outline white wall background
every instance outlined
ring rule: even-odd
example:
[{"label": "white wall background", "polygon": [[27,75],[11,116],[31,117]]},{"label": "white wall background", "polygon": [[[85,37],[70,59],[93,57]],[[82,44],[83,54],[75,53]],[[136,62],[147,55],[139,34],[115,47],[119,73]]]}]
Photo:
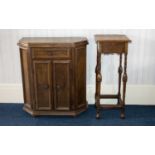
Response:
[{"label": "white wall background", "polygon": [[[94,34],[100,34],[104,33],[111,34],[126,34],[133,42],[129,45],[128,66],[128,78],[129,76],[128,85],[128,89],[127,102],[130,104],[138,103],[149,104],[155,104],[155,95],[152,96],[150,95],[155,93],[155,29],[143,29],[139,30],[133,29],[126,29],[118,30],[120,29],[112,30],[114,29],[104,30],[68,30],[60,30],[36,29],[34,30],[30,29],[24,30],[20,29],[14,30],[5,30],[1,29],[0,32],[0,102],[22,102],[21,76],[19,53],[17,44],[18,40],[23,37],[36,37],[71,36],[84,36],[88,38],[89,44],[87,50],[87,87],[88,85],[87,97],[89,102],[93,102],[94,96],[95,76],[96,54],[96,45],[94,39]],[[117,84],[117,72],[118,56],[104,56],[102,63],[103,81],[104,84],[111,87],[107,87],[107,90],[111,91],[116,92],[116,87],[112,85]],[[142,94],[143,98],[140,99],[138,95]],[[133,95],[137,92],[136,96]],[[135,93],[132,91],[136,91]]]}]

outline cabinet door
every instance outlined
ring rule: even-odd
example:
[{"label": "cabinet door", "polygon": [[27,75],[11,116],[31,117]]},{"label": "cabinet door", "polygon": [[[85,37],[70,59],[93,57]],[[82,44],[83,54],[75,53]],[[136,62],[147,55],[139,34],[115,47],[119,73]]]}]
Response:
[{"label": "cabinet door", "polygon": [[70,110],[70,96],[71,98],[70,92],[71,78],[70,73],[70,69],[71,65],[70,64],[70,60],[54,60],[53,63],[53,77],[54,93],[54,104],[55,110]]},{"label": "cabinet door", "polygon": [[51,110],[52,108],[52,101],[51,84],[51,61],[49,60],[43,60],[41,61],[34,61],[34,73],[35,89],[35,96],[36,106],[35,104],[36,110]]}]

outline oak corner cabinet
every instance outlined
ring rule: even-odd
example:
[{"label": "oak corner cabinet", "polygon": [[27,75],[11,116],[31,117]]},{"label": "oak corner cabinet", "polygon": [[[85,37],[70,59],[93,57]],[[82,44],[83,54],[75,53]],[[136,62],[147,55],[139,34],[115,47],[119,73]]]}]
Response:
[{"label": "oak corner cabinet", "polygon": [[20,50],[21,65],[23,86],[24,100],[24,105],[23,109],[30,114],[34,116],[41,115],[70,115],[75,116],[80,113],[87,109],[86,92],[86,46],[88,43],[86,38],[80,37],[51,37],[47,38],[39,37],[22,38],[18,43]]}]

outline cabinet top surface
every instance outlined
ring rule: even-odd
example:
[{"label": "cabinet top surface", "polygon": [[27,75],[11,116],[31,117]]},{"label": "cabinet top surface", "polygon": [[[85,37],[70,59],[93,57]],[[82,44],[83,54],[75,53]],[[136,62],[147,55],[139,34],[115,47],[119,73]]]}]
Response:
[{"label": "cabinet top surface", "polygon": [[87,38],[83,37],[25,37],[21,39],[20,38],[18,45],[24,44],[28,46],[42,45],[45,44],[51,45],[53,44],[57,45],[55,44],[60,45],[62,44],[67,45],[73,45],[79,43],[83,43],[87,44],[88,42],[87,43]]},{"label": "cabinet top surface", "polygon": [[131,42],[131,40],[125,35],[110,34],[104,34],[106,35],[99,34],[101,35],[95,35],[95,41],[98,42]]}]

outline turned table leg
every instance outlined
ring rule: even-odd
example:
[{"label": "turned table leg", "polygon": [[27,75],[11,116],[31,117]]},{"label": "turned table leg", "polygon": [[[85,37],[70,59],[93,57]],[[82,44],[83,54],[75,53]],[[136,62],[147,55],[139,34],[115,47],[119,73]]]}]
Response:
[{"label": "turned table leg", "polygon": [[97,63],[95,73],[96,71],[96,89],[95,98],[96,112],[96,117],[97,119],[100,118],[100,112],[99,114],[100,106],[100,97],[101,83],[102,79],[101,70],[101,53],[98,48],[97,46]]},{"label": "turned table leg", "polygon": [[124,118],[125,118],[125,100],[126,90],[126,86],[127,78],[128,80],[126,69],[127,71],[127,53],[125,53],[125,54],[124,58],[125,56],[124,63],[124,68],[123,81],[123,101],[122,102],[123,106],[121,110],[121,116],[119,117]]},{"label": "turned table leg", "polygon": [[122,54],[120,54],[120,58],[118,72],[119,76],[118,79],[119,77],[118,81],[119,79],[118,84],[118,103],[116,104],[120,104],[121,102],[121,81],[123,68],[122,67]]}]

